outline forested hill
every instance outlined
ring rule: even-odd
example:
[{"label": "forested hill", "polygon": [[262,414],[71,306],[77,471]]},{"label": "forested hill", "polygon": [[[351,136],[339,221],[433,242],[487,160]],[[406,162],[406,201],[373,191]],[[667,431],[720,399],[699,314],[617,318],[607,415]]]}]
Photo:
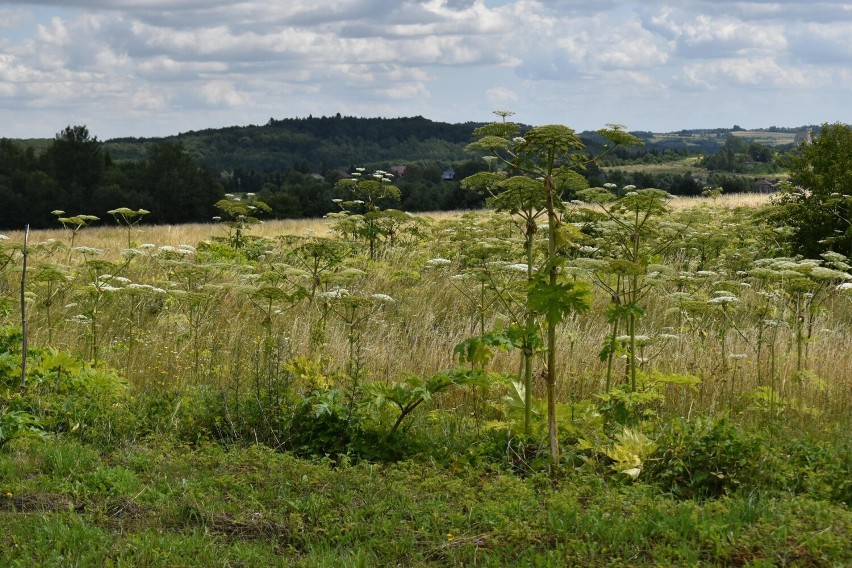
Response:
[{"label": "forested hill", "polygon": [[464,148],[472,139],[472,131],[481,124],[474,123],[454,124],[435,122],[419,116],[403,118],[368,118],[344,117],[337,115],[333,117],[278,119],[271,118],[266,125],[237,126],[188,132],[160,139],[129,138],[110,139],[104,143],[104,149],[116,161],[146,159],[146,147],[153,143],[168,141],[180,142],[188,153],[200,163],[217,171],[281,171],[324,172],[328,170],[386,162],[401,163],[424,161],[449,163],[470,159]]},{"label": "forested hill", "polygon": [[[357,168],[393,170],[402,195],[393,206],[410,212],[480,207],[484,197],[460,187],[460,180],[488,167],[481,158],[465,150],[480,123],[448,124],[420,117],[396,118],[363,118],[337,116],[269,120],[266,124],[191,131],[163,138],[121,138],[102,141],[84,125],[68,126],[52,139],[12,140],[0,137],[0,228],[56,226],[55,209],[71,215],[90,214],[105,218],[108,210],[125,207],[151,211],[144,221],[154,223],[176,223],[206,221],[219,213],[213,205],[226,193],[255,193],[272,208],[271,217],[315,217],[337,210],[331,199],[344,197],[334,183]],[[795,138],[811,128],[747,130],[736,127],[730,129],[694,130],[663,134],[635,132],[645,145],[618,149],[583,170],[590,185],[610,184],[660,188],[681,195],[698,195],[704,186],[723,187],[725,191],[753,191],[757,177],[775,175],[783,167],[777,158],[794,146]],[[591,131],[580,134],[591,156],[600,152],[603,139]]]}]

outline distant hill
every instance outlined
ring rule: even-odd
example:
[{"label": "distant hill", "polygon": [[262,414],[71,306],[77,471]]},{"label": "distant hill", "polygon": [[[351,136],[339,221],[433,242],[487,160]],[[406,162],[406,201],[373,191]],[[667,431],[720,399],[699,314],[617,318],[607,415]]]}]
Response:
[{"label": "distant hill", "polygon": [[[146,159],[148,146],[165,141],[180,142],[188,153],[199,163],[217,171],[279,171],[324,172],[348,168],[354,165],[369,167],[396,163],[403,164],[415,162],[450,164],[473,159],[464,149],[472,140],[472,131],[483,124],[471,122],[456,124],[432,121],[421,116],[398,118],[362,118],[337,115],[333,116],[277,119],[272,118],[264,125],[235,126],[186,132],[167,137],[151,138],[124,137],[104,141],[103,148],[113,160],[119,162]],[[793,145],[797,135],[801,137],[810,130],[816,133],[820,127],[814,125],[791,128],[770,127],[765,129],[745,130],[740,127],[684,130],[666,133],[643,131],[633,132],[645,142],[644,146],[620,153],[620,157],[675,151],[686,155],[715,153],[723,147],[728,137],[733,136],[781,149]],[[49,139],[16,140],[23,147],[32,146],[38,155],[51,143]],[[592,132],[584,132],[580,134],[592,148],[601,140]]]},{"label": "distant hill", "polygon": [[475,123],[453,124],[432,121],[419,116],[407,118],[358,118],[337,116],[332,117],[281,119],[270,119],[266,125],[237,126],[188,132],[165,138],[119,138],[106,141],[103,148],[117,161],[143,159],[146,154],[145,145],[166,140],[180,142],[197,161],[218,171],[242,170],[247,171],[286,171],[291,169],[317,172],[387,162],[433,161],[449,163],[472,158],[463,148],[472,141],[472,131],[481,124]]}]

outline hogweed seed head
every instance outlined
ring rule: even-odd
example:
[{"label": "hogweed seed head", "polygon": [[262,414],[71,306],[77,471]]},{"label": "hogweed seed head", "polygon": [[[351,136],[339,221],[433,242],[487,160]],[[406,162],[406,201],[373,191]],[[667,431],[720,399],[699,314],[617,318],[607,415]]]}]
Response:
[{"label": "hogweed seed head", "polygon": [[716,304],[725,305],[737,302],[740,300],[735,296],[732,295],[728,296],[718,296],[707,301],[711,304]]}]

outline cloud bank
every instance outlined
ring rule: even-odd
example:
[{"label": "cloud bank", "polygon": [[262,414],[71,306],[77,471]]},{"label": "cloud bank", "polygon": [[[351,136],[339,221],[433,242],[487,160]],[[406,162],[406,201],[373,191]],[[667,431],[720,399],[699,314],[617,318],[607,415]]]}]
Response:
[{"label": "cloud bank", "polygon": [[563,123],[578,129],[597,128],[608,122],[625,123],[630,129],[656,130],[741,125],[745,127],[784,126],[852,120],[847,99],[852,83],[851,5],[845,1],[724,1],[404,0],[400,2],[377,0],[264,2],[255,0],[118,0],[6,1],[0,12],[0,137],[46,137],[69,124],[85,124],[99,137],[168,135],[191,129],[265,122],[269,118],[334,114],[393,117],[419,115],[448,122],[491,121],[493,108],[511,107],[519,121],[531,124]]}]

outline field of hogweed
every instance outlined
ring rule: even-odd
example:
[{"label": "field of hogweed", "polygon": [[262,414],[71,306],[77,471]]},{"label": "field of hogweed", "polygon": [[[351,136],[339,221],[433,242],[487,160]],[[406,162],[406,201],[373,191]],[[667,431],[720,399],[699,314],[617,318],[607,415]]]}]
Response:
[{"label": "field of hogweed", "polygon": [[[849,259],[835,252],[812,260],[791,256],[786,233],[762,221],[763,203],[672,199],[657,190],[596,187],[550,217],[536,200],[492,201],[492,210],[416,216],[378,207],[381,194],[360,192],[353,181],[352,198],[328,219],[259,223],[263,206],[250,195],[226,197],[218,224],[165,227],[136,224],[130,214],[117,227],[59,213],[62,229],[0,236],[0,389],[0,541],[10,564],[64,562],[163,565],[241,565],[257,561],[302,565],[578,563],[618,564],[831,565],[849,560],[849,433],[852,392],[852,279]],[[556,422],[556,440],[548,439],[550,415]],[[375,188],[392,187],[381,171]],[[20,525],[43,536],[30,542]],[[549,278],[557,256],[558,278]]]}]

